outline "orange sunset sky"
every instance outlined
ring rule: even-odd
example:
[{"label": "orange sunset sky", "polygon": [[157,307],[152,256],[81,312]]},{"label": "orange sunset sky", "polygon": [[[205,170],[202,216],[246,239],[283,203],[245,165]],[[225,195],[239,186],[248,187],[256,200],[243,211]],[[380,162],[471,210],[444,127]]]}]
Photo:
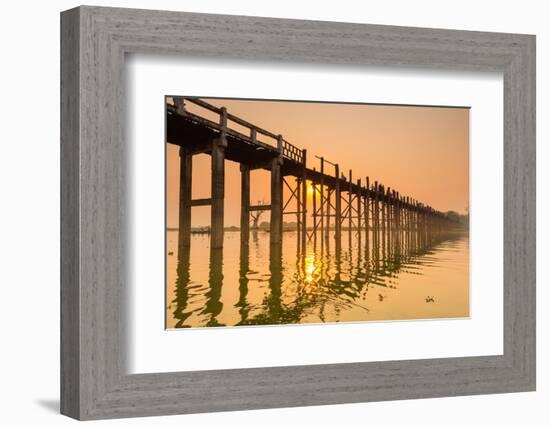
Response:
[{"label": "orange sunset sky", "polygon": [[[353,179],[370,177],[371,184],[376,180],[406,196],[412,197],[442,211],[454,210],[460,213],[466,213],[469,201],[469,108],[421,107],[322,103],[204,99],[217,107],[225,106],[228,112],[276,134],[282,134],[286,140],[298,147],[308,149],[308,167],[319,167],[318,155],[340,165],[340,170],[347,176],[349,168],[353,170]],[[179,162],[178,147],[166,143],[167,227],[178,227]],[[238,163],[226,161],[225,226],[238,226],[240,219],[240,173]],[[210,155],[201,154],[193,157],[193,198],[210,198]],[[251,203],[255,204],[261,200],[269,204],[270,196],[269,171],[251,172]],[[192,211],[192,226],[210,226],[210,207],[195,207]],[[205,110],[187,103],[185,108],[215,120],[214,116],[204,113]],[[267,212],[261,221],[270,221]],[[284,221],[295,221],[291,214]],[[326,170],[332,173],[332,166],[326,165]],[[289,193],[285,187],[285,201]],[[240,129],[230,123],[230,128]]]}]

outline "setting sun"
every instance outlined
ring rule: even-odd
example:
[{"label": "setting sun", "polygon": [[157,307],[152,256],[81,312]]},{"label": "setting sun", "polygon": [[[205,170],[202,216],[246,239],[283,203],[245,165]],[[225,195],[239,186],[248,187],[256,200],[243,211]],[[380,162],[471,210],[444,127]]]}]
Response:
[{"label": "setting sun", "polygon": [[314,192],[314,186],[310,183],[312,182],[308,182],[307,185],[307,194],[309,197],[313,196]]}]

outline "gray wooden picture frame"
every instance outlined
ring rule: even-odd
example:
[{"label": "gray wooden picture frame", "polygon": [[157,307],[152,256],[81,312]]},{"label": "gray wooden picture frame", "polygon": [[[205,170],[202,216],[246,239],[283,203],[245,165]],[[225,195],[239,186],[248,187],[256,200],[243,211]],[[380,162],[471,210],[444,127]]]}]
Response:
[{"label": "gray wooden picture frame", "polygon": [[[233,16],[83,6],[61,13],[61,413],[79,419],[94,419],[316,405],[535,390],[535,36],[524,35]],[[125,368],[126,331],[124,298],[127,274],[126,167],[124,128],[124,62],[126,53],[172,54],[193,57],[272,60],[299,63],[406,66],[456,70],[487,70],[503,72],[504,84],[504,328],[503,355],[433,359],[128,375]]]}]

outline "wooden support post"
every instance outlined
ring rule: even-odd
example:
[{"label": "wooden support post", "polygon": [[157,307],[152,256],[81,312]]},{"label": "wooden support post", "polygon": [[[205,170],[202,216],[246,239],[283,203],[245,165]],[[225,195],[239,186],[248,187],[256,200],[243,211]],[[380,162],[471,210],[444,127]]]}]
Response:
[{"label": "wooden support post", "polygon": [[323,242],[324,232],[324,220],[325,204],[326,200],[325,200],[324,177],[324,159],[325,158],[321,157],[320,162],[321,163],[320,170],[321,174],[320,185],[320,234],[322,242]]},{"label": "wooden support post", "polygon": [[387,219],[388,221],[388,230],[390,235],[390,239],[389,244],[392,248],[393,251],[395,243],[397,237],[395,225],[396,207],[396,201],[394,196],[395,192],[388,187],[388,200],[389,198],[388,215]]},{"label": "wooden support post", "polygon": [[327,187],[326,206],[326,221],[325,234],[325,238],[328,242],[329,238],[330,232],[330,228],[331,220],[330,222],[331,214],[331,203],[333,191],[330,187]]},{"label": "wooden support post", "polygon": [[370,205],[369,207],[370,201],[369,202],[370,194],[370,180],[368,176],[366,178],[366,184],[365,205],[364,210],[365,222],[365,228],[366,242],[368,246],[369,240],[369,211]]},{"label": "wooden support post", "polygon": [[402,240],[401,235],[401,215],[400,211],[401,207],[401,201],[400,197],[399,192],[395,192],[395,201],[394,220],[396,231],[396,245],[398,248],[400,252],[401,250],[401,244]]},{"label": "wooden support post", "polygon": [[378,183],[379,182],[375,181],[374,186],[374,193],[373,216],[373,239],[375,243],[374,243],[377,247],[379,244],[379,238],[378,233],[379,229],[378,200],[379,198]]},{"label": "wooden support post", "polygon": [[402,200],[400,195],[399,192],[396,192],[396,202],[397,200],[396,209],[396,224],[398,236],[398,244],[400,252],[401,252],[402,248],[402,243],[403,239],[402,232],[402,215],[401,211],[402,205]]},{"label": "wooden support post", "polygon": [[337,256],[339,256],[341,247],[341,204],[340,181],[340,175],[339,166],[337,163],[335,166],[335,175],[336,179],[335,188],[335,215],[334,213],[335,221],[335,243]]},{"label": "wooden support post", "polygon": [[409,196],[406,197],[407,211],[407,252],[410,252],[411,248],[412,238],[412,212],[411,201]]},{"label": "wooden support post", "polygon": [[390,187],[386,190],[387,210],[387,214],[386,219],[387,223],[388,245],[388,253],[390,254],[393,249],[393,243],[395,236],[393,224],[393,216],[394,200],[392,196],[392,191]]},{"label": "wooden support post", "polygon": [[408,215],[409,213],[408,200],[408,196],[402,196],[402,218],[403,240],[403,252],[407,255],[408,248],[409,244],[408,240],[409,238],[409,219]]},{"label": "wooden support post", "polygon": [[303,148],[302,153],[302,222],[302,233],[301,237],[302,251],[305,251],[306,244],[307,230],[307,179],[306,175],[307,159],[307,150]]},{"label": "wooden support post", "polygon": [[178,251],[180,255],[184,249],[190,247],[191,227],[191,212],[192,180],[192,156],[191,152],[182,146],[179,151],[180,159],[179,199],[178,236]]},{"label": "wooden support post", "polygon": [[353,186],[352,177],[352,171],[350,168],[349,173],[348,195],[348,233],[349,245],[351,248],[352,240],[352,215],[353,211],[352,206],[352,184]]},{"label": "wooden support post", "polygon": [[296,221],[297,227],[296,231],[297,243],[298,248],[300,248],[301,240],[301,205],[302,201],[301,196],[301,182],[300,178],[296,178],[296,191],[295,195],[296,201]]},{"label": "wooden support post", "polygon": [[[311,182],[312,188],[312,209],[313,223],[312,234],[313,232],[314,247],[316,246],[317,232],[317,187],[314,181]],[[313,168],[314,173],[315,172],[315,168]]]},{"label": "wooden support post", "polygon": [[412,247],[412,253],[416,252],[416,201],[415,199],[411,199],[412,219],[411,228],[412,226],[412,233],[411,238],[412,236],[412,243],[411,241]]},{"label": "wooden support post", "polygon": [[270,245],[280,245],[282,242],[282,185],[283,185],[281,172],[282,152],[282,142],[283,140],[281,135],[278,136],[278,145],[279,155],[272,159],[271,170],[271,207],[270,230]]},{"label": "wooden support post", "polygon": [[388,226],[390,230],[392,238],[391,242],[392,248],[394,248],[397,240],[396,218],[397,204],[396,195],[395,190],[388,189],[388,191],[390,200],[390,204],[388,220]]},{"label": "wooden support post", "polygon": [[241,164],[240,168],[241,174],[241,213],[240,226],[241,244],[248,245],[249,241],[250,217],[250,170],[247,165]]},{"label": "wooden support post", "polygon": [[394,226],[396,230],[396,246],[399,252],[400,254],[401,252],[401,246],[402,238],[401,234],[400,215],[401,202],[400,197],[398,192],[395,192],[395,196],[394,198],[395,202],[394,213]]},{"label": "wooden support post", "polygon": [[[374,193],[373,216],[373,240],[374,244],[373,247],[374,253],[374,257],[377,263],[378,263],[379,255],[380,244],[379,231],[380,226],[379,221],[379,185],[377,181],[375,181],[374,186]],[[378,269],[378,265],[376,263],[376,269]]]},{"label": "wooden support post", "polygon": [[408,247],[408,240],[409,236],[408,225],[409,227],[408,218],[408,211],[409,213],[408,204],[408,197],[403,195],[402,200],[402,218],[403,240],[403,251],[405,255],[407,255]]},{"label": "wooden support post", "polygon": [[356,216],[357,218],[356,222],[358,241],[359,243],[358,247],[359,249],[359,254],[361,250],[361,243],[360,245],[361,240],[362,210],[363,199],[362,194],[361,179],[357,179],[357,186],[356,199],[357,209]]},{"label": "wooden support post", "polygon": [[176,108],[176,112],[181,115],[183,115],[185,112],[185,107],[184,98],[182,97],[173,97],[173,101]]},{"label": "wooden support post", "polygon": [[212,141],[211,158],[211,171],[212,175],[211,186],[211,197],[212,201],[211,210],[211,249],[219,249],[223,248],[224,225],[224,184],[225,172],[224,167],[225,153],[225,149],[227,145],[226,135],[227,123],[227,110],[222,106],[220,113],[220,126],[221,130],[220,135]]},{"label": "wooden support post", "polygon": [[386,202],[386,192],[384,191],[384,187],[381,183],[380,186],[380,192],[382,196],[382,216],[381,220],[382,244],[382,257],[383,259],[386,255]]},{"label": "wooden support post", "polygon": [[417,252],[419,248],[420,226],[419,208],[418,203],[415,199],[414,202],[414,248],[415,252]]}]

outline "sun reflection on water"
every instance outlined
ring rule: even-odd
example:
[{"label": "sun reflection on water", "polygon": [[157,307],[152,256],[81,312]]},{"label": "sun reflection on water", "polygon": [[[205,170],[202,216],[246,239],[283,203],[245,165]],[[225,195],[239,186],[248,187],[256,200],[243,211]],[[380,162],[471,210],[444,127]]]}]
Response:
[{"label": "sun reflection on water", "polygon": [[[349,245],[336,254],[333,247],[333,234],[326,240],[309,241],[305,251],[300,250],[296,232],[285,232],[282,251],[273,254],[269,245],[269,232],[254,232],[250,246],[245,250],[239,247],[239,233],[226,233],[223,254],[219,253],[213,258],[208,248],[208,236],[193,236],[191,252],[177,262],[177,256],[167,256],[167,328],[214,326],[257,325],[427,318],[464,317],[469,315],[469,238],[463,235],[441,240],[428,247],[421,247],[408,251],[389,245],[374,247],[370,238],[367,243],[353,235]],[[177,253],[177,232],[168,235],[168,250]]]}]

